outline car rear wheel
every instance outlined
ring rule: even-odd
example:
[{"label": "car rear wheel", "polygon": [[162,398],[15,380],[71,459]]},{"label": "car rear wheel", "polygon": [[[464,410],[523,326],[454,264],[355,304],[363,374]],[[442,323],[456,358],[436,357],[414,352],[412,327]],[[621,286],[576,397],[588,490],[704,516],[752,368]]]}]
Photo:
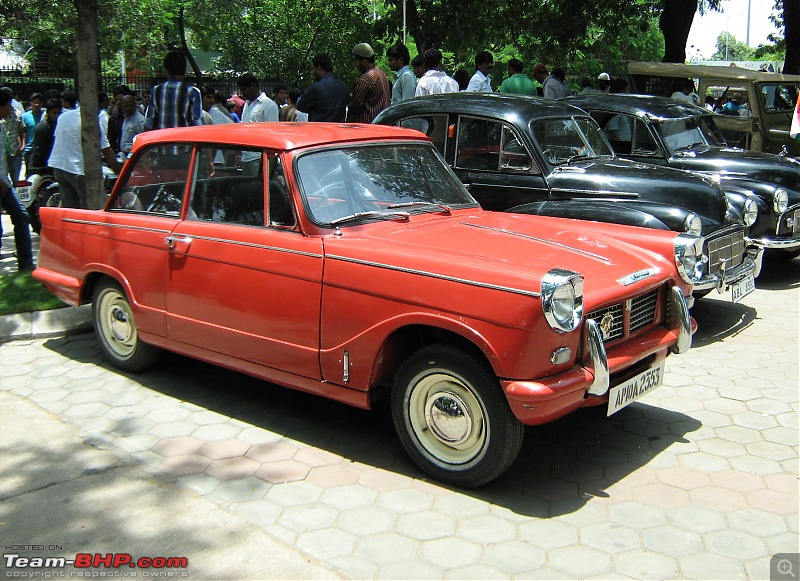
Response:
[{"label": "car rear wheel", "polygon": [[93,321],[96,334],[105,355],[113,365],[126,371],[135,372],[143,370],[155,363],[160,353],[159,349],[140,341],[133,313],[126,295],[117,282],[106,278],[96,285],[93,295]]},{"label": "car rear wheel", "polygon": [[523,437],[523,426],[514,416],[495,376],[486,367],[463,352],[449,346],[435,345],[419,350],[403,363],[397,374],[392,392],[392,414],[396,430],[406,451],[421,469],[438,480],[465,487],[479,486],[496,478],[508,468],[519,453]]}]

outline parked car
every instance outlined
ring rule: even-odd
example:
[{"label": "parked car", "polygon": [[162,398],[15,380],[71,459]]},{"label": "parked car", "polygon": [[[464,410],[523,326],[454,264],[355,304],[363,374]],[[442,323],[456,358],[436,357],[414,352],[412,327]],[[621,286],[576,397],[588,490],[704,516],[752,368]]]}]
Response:
[{"label": "parked car", "polygon": [[695,82],[698,95],[712,94],[719,105],[735,97],[739,106],[746,108],[746,115],[720,115],[714,119],[729,145],[749,150],[800,157],[800,143],[790,137],[791,120],[800,89],[800,75],[790,75],[745,69],[741,67],[692,65],[657,62],[630,62],[628,66],[631,92],[669,97],[688,79]]},{"label": "parked car", "polygon": [[415,98],[393,105],[382,112],[374,122],[418,129],[428,135],[464,184],[485,209],[599,221],[702,234],[705,239],[695,290],[699,296],[713,290],[731,289],[731,299],[738,300],[754,287],[753,280],[760,268],[760,250],[746,247],[742,211],[731,207],[720,187],[710,179],[675,170],[646,165],[617,158],[596,122],[585,111],[561,102],[530,97],[495,94],[458,93]]},{"label": "parked car", "polygon": [[585,406],[606,406],[609,415],[660,384],[667,354],[688,350],[694,325],[686,306],[701,239],[671,232],[482,211],[425,137],[416,131],[368,125],[273,123],[197,127],[161,130],[140,135],[103,211],[43,207],[40,263],[33,275],[70,305],[92,302],[94,326],[104,355],[118,368],[136,372],[152,365],[163,348],[252,375],[279,384],[368,409],[378,398],[388,397],[399,438],[412,459],[432,477],[462,486],[478,486],[500,475],[518,455],[525,425],[549,422]]},{"label": "parked car", "polygon": [[613,118],[620,116],[631,129],[631,140],[611,142],[617,154],[635,161],[690,171],[713,179],[718,182],[732,203],[740,204],[749,199],[757,205],[758,213],[748,232],[750,242],[766,249],[773,249],[776,255],[791,259],[800,254],[800,161],[788,157],[727,147],[715,121],[720,117],[703,108],[666,98],[637,95],[596,95],[571,96],[564,101],[587,110],[602,128]]}]

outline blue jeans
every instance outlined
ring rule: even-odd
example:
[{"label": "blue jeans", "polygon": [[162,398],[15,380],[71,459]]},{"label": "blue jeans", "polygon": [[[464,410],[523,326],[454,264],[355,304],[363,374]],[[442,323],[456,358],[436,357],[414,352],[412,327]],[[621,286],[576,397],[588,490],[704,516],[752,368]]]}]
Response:
[{"label": "blue jeans", "polygon": [[14,233],[16,252],[18,263],[18,270],[33,270],[35,266],[32,249],[30,227],[30,219],[25,209],[17,197],[13,189],[4,181],[0,179],[0,201],[2,207],[11,218],[14,228]]}]

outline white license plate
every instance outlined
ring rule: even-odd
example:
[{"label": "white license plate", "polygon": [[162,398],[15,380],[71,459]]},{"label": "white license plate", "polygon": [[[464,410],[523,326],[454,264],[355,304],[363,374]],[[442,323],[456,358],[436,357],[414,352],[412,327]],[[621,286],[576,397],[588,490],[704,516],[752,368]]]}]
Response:
[{"label": "white license plate", "polygon": [[749,275],[749,276],[733,285],[732,286],[732,302],[736,303],[755,290],[754,275]]},{"label": "white license plate", "polygon": [[17,196],[20,201],[24,204],[26,204],[31,201],[32,197],[32,186],[18,186],[15,190]]},{"label": "white license plate", "polygon": [[607,416],[609,416],[642,397],[662,384],[665,366],[665,362],[663,359],[658,365],[643,372],[623,383],[610,389],[609,396]]}]

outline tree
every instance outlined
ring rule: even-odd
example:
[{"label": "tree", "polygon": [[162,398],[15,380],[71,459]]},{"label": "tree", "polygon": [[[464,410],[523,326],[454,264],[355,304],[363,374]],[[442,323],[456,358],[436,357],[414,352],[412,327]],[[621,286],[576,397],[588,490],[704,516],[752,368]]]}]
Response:
[{"label": "tree", "polygon": [[722,31],[718,36],[716,46],[718,51],[712,55],[711,60],[730,61],[739,61],[750,60],[754,58],[755,50],[743,42],[737,40],[733,35],[726,31]]}]

